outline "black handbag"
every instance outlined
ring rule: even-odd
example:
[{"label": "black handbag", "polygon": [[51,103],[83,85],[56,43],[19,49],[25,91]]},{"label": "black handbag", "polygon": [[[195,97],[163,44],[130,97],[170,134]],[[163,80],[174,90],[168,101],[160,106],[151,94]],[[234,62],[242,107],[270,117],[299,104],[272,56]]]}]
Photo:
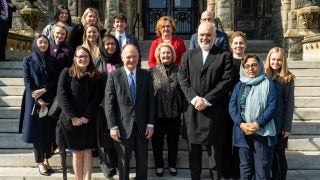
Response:
[{"label": "black handbag", "polygon": [[56,119],[59,119],[59,117],[61,113],[62,110],[61,109],[58,104],[58,102],[57,97],[55,97],[51,106],[49,110],[48,115],[49,116]]}]

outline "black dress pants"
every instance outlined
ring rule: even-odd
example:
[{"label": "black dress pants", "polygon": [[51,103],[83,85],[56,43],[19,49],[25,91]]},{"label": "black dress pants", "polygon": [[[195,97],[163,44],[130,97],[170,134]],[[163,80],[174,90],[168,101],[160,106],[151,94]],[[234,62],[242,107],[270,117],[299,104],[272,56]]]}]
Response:
[{"label": "black dress pants", "polygon": [[0,61],[2,61],[6,60],[5,51],[9,29],[9,27],[7,21],[3,20],[0,17],[0,28],[1,26],[0,31]]},{"label": "black dress pants", "polygon": [[278,144],[275,145],[274,150],[272,165],[272,179],[275,180],[286,180],[286,177],[288,168],[287,161],[285,153],[285,149],[287,148],[288,140],[288,136],[287,138],[283,138],[281,134],[278,134]]},{"label": "black dress pants", "polygon": [[[223,149],[221,145],[208,145],[210,146],[206,146],[206,149],[208,154],[209,164],[209,168],[210,176],[212,180],[218,180],[222,178],[222,168],[223,164],[222,157],[222,149]],[[202,164],[202,145],[198,144],[189,144],[189,167],[191,171],[191,176],[192,180],[200,180],[201,178]]]},{"label": "black dress pants", "polygon": [[48,143],[50,144],[33,144],[35,158],[35,162],[37,163],[41,163],[45,160],[43,159],[47,159],[51,158],[52,154],[52,144]]},{"label": "black dress pants", "polygon": [[164,168],[163,152],[164,140],[166,134],[167,143],[168,147],[168,163],[169,167],[171,167],[175,168],[176,166],[178,150],[178,145],[180,130],[181,125],[179,117],[175,117],[173,118],[169,118],[157,119],[155,125],[154,133],[152,138],[152,142],[153,152],[156,168]]}]

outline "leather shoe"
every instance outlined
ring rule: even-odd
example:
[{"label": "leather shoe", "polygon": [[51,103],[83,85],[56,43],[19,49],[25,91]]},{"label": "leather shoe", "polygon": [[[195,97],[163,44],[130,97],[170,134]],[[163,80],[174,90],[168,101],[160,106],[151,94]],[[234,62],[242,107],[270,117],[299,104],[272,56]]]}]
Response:
[{"label": "leather shoe", "polygon": [[157,168],[156,171],[156,176],[161,177],[163,176],[163,168]]},{"label": "leather shoe", "polygon": [[169,170],[170,175],[172,176],[176,176],[177,175],[177,171],[176,168],[170,167]]},{"label": "leather shoe", "polygon": [[[44,166],[42,165],[37,165],[38,169],[40,174],[44,176],[50,176],[51,174],[47,171],[49,170],[42,171],[40,167],[40,166]],[[44,168],[45,167],[41,168],[44,169]]]},{"label": "leather shoe", "polygon": [[111,178],[117,174],[117,172],[116,168],[112,168],[110,172],[108,173],[107,177],[110,178]]}]

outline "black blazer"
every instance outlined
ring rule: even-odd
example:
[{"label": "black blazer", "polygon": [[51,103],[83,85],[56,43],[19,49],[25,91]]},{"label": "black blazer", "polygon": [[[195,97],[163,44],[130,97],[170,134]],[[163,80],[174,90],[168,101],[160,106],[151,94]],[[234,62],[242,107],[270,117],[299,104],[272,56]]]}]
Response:
[{"label": "black blazer", "polygon": [[126,73],[124,67],[115,70],[111,73],[107,81],[105,92],[105,111],[109,128],[117,126],[120,132],[121,139],[128,139],[132,132],[134,121],[136,123],[140,136],[144,136],[147,126],[147,124],[154,124],[155,112],[155,105],[153,91],[153,85],[151,76],[149,72],[140,68],[137,68],[136,75],[136,99],[134,104],[130,97],[130,92]]}]

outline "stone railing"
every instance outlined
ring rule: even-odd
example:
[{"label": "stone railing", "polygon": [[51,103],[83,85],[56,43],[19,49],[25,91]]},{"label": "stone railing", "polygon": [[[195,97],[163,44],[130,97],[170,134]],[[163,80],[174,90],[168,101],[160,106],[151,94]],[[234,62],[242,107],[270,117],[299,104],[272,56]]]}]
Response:
[{"label": "stone railing", "polygon": [[8,38],[7,41],[6,51],[7,59],[12,60],[21,60],[22,58],[23,57],[31,53],[32,48],[32,44],[33,38],[31,37],[26,36],[9,32]]},{"label": "stone railing", "polygon": [[306,61],[320,61],[320,34],[318,34],[314,35],[305,37],[304,38],[302,42],[303,46],[303,60]]}]

